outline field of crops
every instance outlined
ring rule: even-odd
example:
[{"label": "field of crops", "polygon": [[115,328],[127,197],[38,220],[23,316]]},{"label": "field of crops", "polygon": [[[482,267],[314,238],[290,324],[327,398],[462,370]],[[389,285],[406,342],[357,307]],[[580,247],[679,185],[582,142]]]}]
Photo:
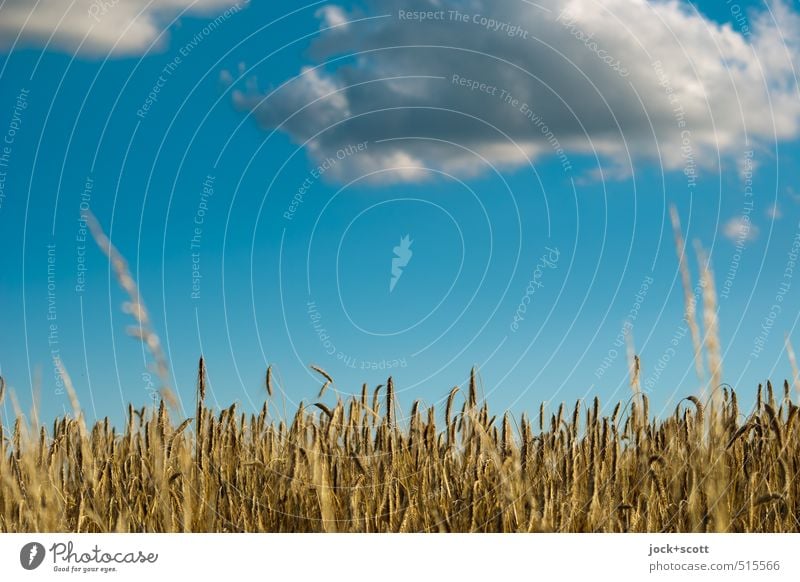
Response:
[{"label": "field of crops", "polygon": [[439,532],[685,532],[700,531],[779,532],[799,531],[800,487],[796,478],[800,453],[798,408],[792,401],[788,382],[777,395],[771,385],[759,389],[753,411],[741,411],[734,391],[726,388],[708,404],[690,396],[669,417],[654,421],[649,415],[647,396],[640,393],[627,404],[604,409],[597,399],[517,418],[493,414],[479,398],[476,380],[450,392],[443,410],[425,409],[418,402],[400,419],[392,380],[372,390],[365,385],[360,395],[301,407],[285,422],[272,416],[277,407],[269,395],[259,414],[244,414],[234,406],[217,413],[204,406],[205,370],[201,360],[195,417],[174,424],[163,401],[159,408],[130,409],[126,426],[118,430],[107,421],[86,427],[79,412],[55,421],[52,428],[29,426],[21,416],[0,442],[0,531],[121,532]]},{"label": "field of crops", "polygon": [[[163,384],[161,405],[137,409],[130,404],[125,427],[114,427],[108,418],[88,427],[67,370],[57,362],[73,411],[47,428],[17,412],[15,425],[0,429],[0,532],[789,532],[800,532],[800,484],[797,479],[800,458],[800,416],[791,392],[800,390],[800,374],[789,338],[785,347],[795,378],[776,391],[770,383],[758,387],[752,410],[742,410],[735,389],[723,383],[714,281],[707,257],[699,250],[701,303],[692,291],[684,241],[674,208],[672,218],[685,302],[685,322],[691,333],[696,371],[705,396],[687,395],[669,416],[654,418],[639,381],[640,362],[629,342],[631,398],[626,402],[602,404],[598,398],[547,408],[543,403],[533,415],[494,414],[480,394],[475,369],[467,385],[442,392],[439,409],[416,402],[403,414],[392,381],[343,396],[328,372],[313,365],[323,384],[315,402],[303,405],[287,417],[269,366],[264,381],[265,402],[259,413],[245,413],[234,405],[220,411],[206,407],[206,370],[202,356],[198,365],[195,416],[176,420],[174,397],[168,386],[168,364],[127,264],[92,217],[90,227],[129,299],[123,309],[137,321],[130,332],[147,347]],[[5,395],[5,382],[0,376],[0,405]]]}]

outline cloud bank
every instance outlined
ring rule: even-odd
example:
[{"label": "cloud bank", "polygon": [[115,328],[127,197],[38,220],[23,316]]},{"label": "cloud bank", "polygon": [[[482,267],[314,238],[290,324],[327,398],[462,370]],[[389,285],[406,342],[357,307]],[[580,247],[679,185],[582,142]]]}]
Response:
[{"label": "cloud bank", "polygon": [[714,167],[720,157],[735,156],[758,145],[797,137],[800,126],[800,101],[793,63],[799,55],[800,17],[783,2],[772,2],[768,10],[734,18],[734,25],[713,22],[687,3],[675,0],[460,0],[367,0],[357,13],[333,3],[317,13],[322,31],[310,50],[314,62],[273,92],[243,89],[233,92],[236,106],[251,113],[264,128],[281,128],[317,162],[354,143],[371,142],[367,152],[335,167],[336,179],[343,180],[393,167],[397,169],[379,176],[388,181],[415,181],[428,175],[421,167],[431,167],[466,177],[486,170],[486,163],[514,169],[545,158],[556,159],[565,174],[572,174],[574,158],[599,155],[602,167],[617,178],[629,175],[633,160],[648,158],[670,170],[683,170],[690,180],[702,167]]},{"label": "cloud bank", "polygon": [[183,12],[194,15],[214,15],[234,6],[244,7],[250,0],[5,0],[0,9],[0,50],[6,51],[14,45],[29,46],[50,46],[61,50],[83,54],[104,56],[110,53],[121,56],[141,54],[145,52],[174,18]]}]

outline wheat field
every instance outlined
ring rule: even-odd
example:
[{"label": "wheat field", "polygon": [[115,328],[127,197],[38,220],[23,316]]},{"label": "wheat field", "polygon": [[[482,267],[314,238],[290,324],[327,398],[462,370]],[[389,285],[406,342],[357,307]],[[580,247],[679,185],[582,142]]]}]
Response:
[{"label": "wheat field", "polygon": [[[631,398],[605,407],[598,399],[547,409],[543,403],[535,415],[493,414],[480,394],[475,369],[466,385],[443,393],[438,409],[415,401],[406,415],[400,414],[393,380],[344,398],[325,369],[312,366],[323,382],[316,403],[300,404],[292,416],[281,414],[271,366],[264,379],[264,403],[258,414],[238,410],[236,404],[220,411],[206,407],[206,370],[202,356],[198,365],[195,416],[175,421],[175,400],[168,386],[167,360],[126,263],[91,216],[89,226],[129,299],[123,309],[137,321],[129,332],[145,344],[163,384],[160,405],[136,409],[129,404],[126,425],[119,430],[107,419],[88,427],[66,368],[56,362],[73,406],[71,415],[56,419],[50,429],[38,423],[35,407],[30,422],[17,406],[14,426],[0,426],[0,532],[800,532],[800,484],[797,479],[800,458],[800,415],[791,390],[800,391],[800,372],[788,337],[785,348],[795,376],[776,393],[771,383],[757,388],[753,410],[741,410],[736,390],[721,383],[722,363],[713,278],[706,255],[699,249],[701,304],[690,289],[691,277],[676,211],[672,217],[685,303],[685,321],[691,333],[695,367],[705,395],[685,397],[669,416],[653,417],[639,381],[640,362],[629,337]],[[7,390],[0,376],[0,405]]]},{"label": "wheat field", "polygon": [[788,382],[777,396],[771,384],[758,389],[756,405],[748,415],[739,410],[736,391],[723,388],[716,412],[692,396],[661,422],[650,418],[646,394],[603,415],[598,399],[546,413],[543,405],[534,419],[492,415],[486,403],[479,401],[475,374],[464,389],[454,388],[447,397],[444,412],[414,404],[405,420],[398,422],[393,382],[338,401],[330,407],[320,402],[298,408],[290,422],[272,420],[269,397],[258,414],[244,414],[234,405],[217,413],[204,406],[205,370],[201,359],[195,417],[173,424],[166,405],[129,411],[126,426],[119,432],[106,420],[87,428],[80,413],[56,420],[50,430],[29,426],[21,415],[0,443],[0,532],[766,532],[797,532],[800,512],[798,408],[792,401]]}]

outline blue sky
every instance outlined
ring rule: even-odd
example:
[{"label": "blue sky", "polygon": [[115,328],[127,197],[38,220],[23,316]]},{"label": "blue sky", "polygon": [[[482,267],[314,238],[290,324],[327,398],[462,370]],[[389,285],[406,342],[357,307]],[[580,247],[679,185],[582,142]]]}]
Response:
[{"label": "blue sky", "polygon": [[[531,2],[514,1],[315,3],[285,11],[274,3],[224,0],[113,3],[75,2],[71,8],[51,0],[32,10],[27,2],[7,1],[0,10],[0,211],[0,371],[27,411],[37,386],[44,417],[60,413],[70,405],[58,382],[54,356],[67,367],[88,417],[120,417],[128,401],[143,405],[158,381],[148,376],[149,355],[125,330],[134,321],[119,308],[126,299],[101,251],[85,235],[81,214],[89,207],[127,260],[170,362],[172,387],[191,411],[198,356],[206,357],[214,402],[259,406],[267,364],[274,365],[288,405],[315,398],[321,379],[307,367],[314,363],[333,375],[342,394],[395,377],[403,402],[437,403],[477,365],[485,392],[496,409],[534,410],[542,400],[558,403],[598,395],[605,403],[628,398],[625,329],[643,360],[641,376],[657,413],[671,412],[682,397],[698,391],[669,216],[675,204],[687,239],[707,249],[716,275],[725,380],[748,395],[759,381],[791,378],[783,335],[796,338],[800,305],[793,259],[800,230],[800,189],[797,165],[800,105],[794,66],[800,45],[798,5],[784,2]],[[693,285],[700,274],[690,244]]]}]

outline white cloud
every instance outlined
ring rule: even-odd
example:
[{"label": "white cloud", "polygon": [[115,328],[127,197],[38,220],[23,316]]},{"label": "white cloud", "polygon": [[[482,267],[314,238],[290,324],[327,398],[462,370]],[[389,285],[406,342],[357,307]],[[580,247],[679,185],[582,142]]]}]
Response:
[{"label": "white cloud", "polygon": [[[672,0],[539,0],[535,3],[476,0],[443,3],[439,0],[367,0],[358,17],[373,16],[377,18],[324,32],[311,50],[319,66],[306,68],[268,99],[257,91],[239,92],[236,102],[266,128],[282,127],[298,144],[311,140],[311,157],[322,160],[344,146],[369,140],[369,149],[334,169],[342,180],[406,159],[465,176],[487,170],[470,149],[498,166],[517,168],[548,157],[567,170],[578,157],[600,155],[602,168],[614,167],[614,176],[629,175],[630,158],[659,160],[666,169],[690,172],[716,167],[719,157],[739,156],[748,146],[795,138],[800,132],[800,107],[793,63],[800,57],[800,17],[780,1],[771,2],[771,12],[752,13],[746,31],[710,21],[685,2]],[[319,13],[327,24],[354,17],[331,4]],[[417,180],[422,173],[405,171],[394,174],[395,180]],[[473,90],[454,81],[454,76],[477,82]],[[443,15],[438,19],[416,19],[423,11]],[[455,19],[450,11],[457,9],[464,17]]]},{"label": "white cloud", "polygon": [[724,236],[734,243],[753,241],[757,238],[759,231],[758,227],[751,222],[748,216],[741,216],[730,219],[723,227],[722,231]]},{"label": "white cloud", "polygon": [[781,219],[783,215],[782,210],[777,202],[768,207],[766,212],[767,216],[772,219],[775,220]]},{"label": "white cloud", "polygon": [[325,27],[336,27],[345,25],[348,21],[348,17],[342,8],[334,5],[329,5],[318,9],[315,15],[322,20],[322,25]]},{"label": "white cloud", "polygon": [[49,46],[57,49],[91,55],[105,55],[111,53],[118,55],[142,54],[147,50],[174,18],[185,10],[188,14],[216,15],[233,6],[244,7],[250,0],[37,0],[5,0],[0,9],[0,50],[7,51],[13,46]]},{"label": "white cloud", "polygon": [[231,85],[233,83],[234,79],[233,75],[227,70],[221,70],[219,76],[220,82],[227,86]]}]

